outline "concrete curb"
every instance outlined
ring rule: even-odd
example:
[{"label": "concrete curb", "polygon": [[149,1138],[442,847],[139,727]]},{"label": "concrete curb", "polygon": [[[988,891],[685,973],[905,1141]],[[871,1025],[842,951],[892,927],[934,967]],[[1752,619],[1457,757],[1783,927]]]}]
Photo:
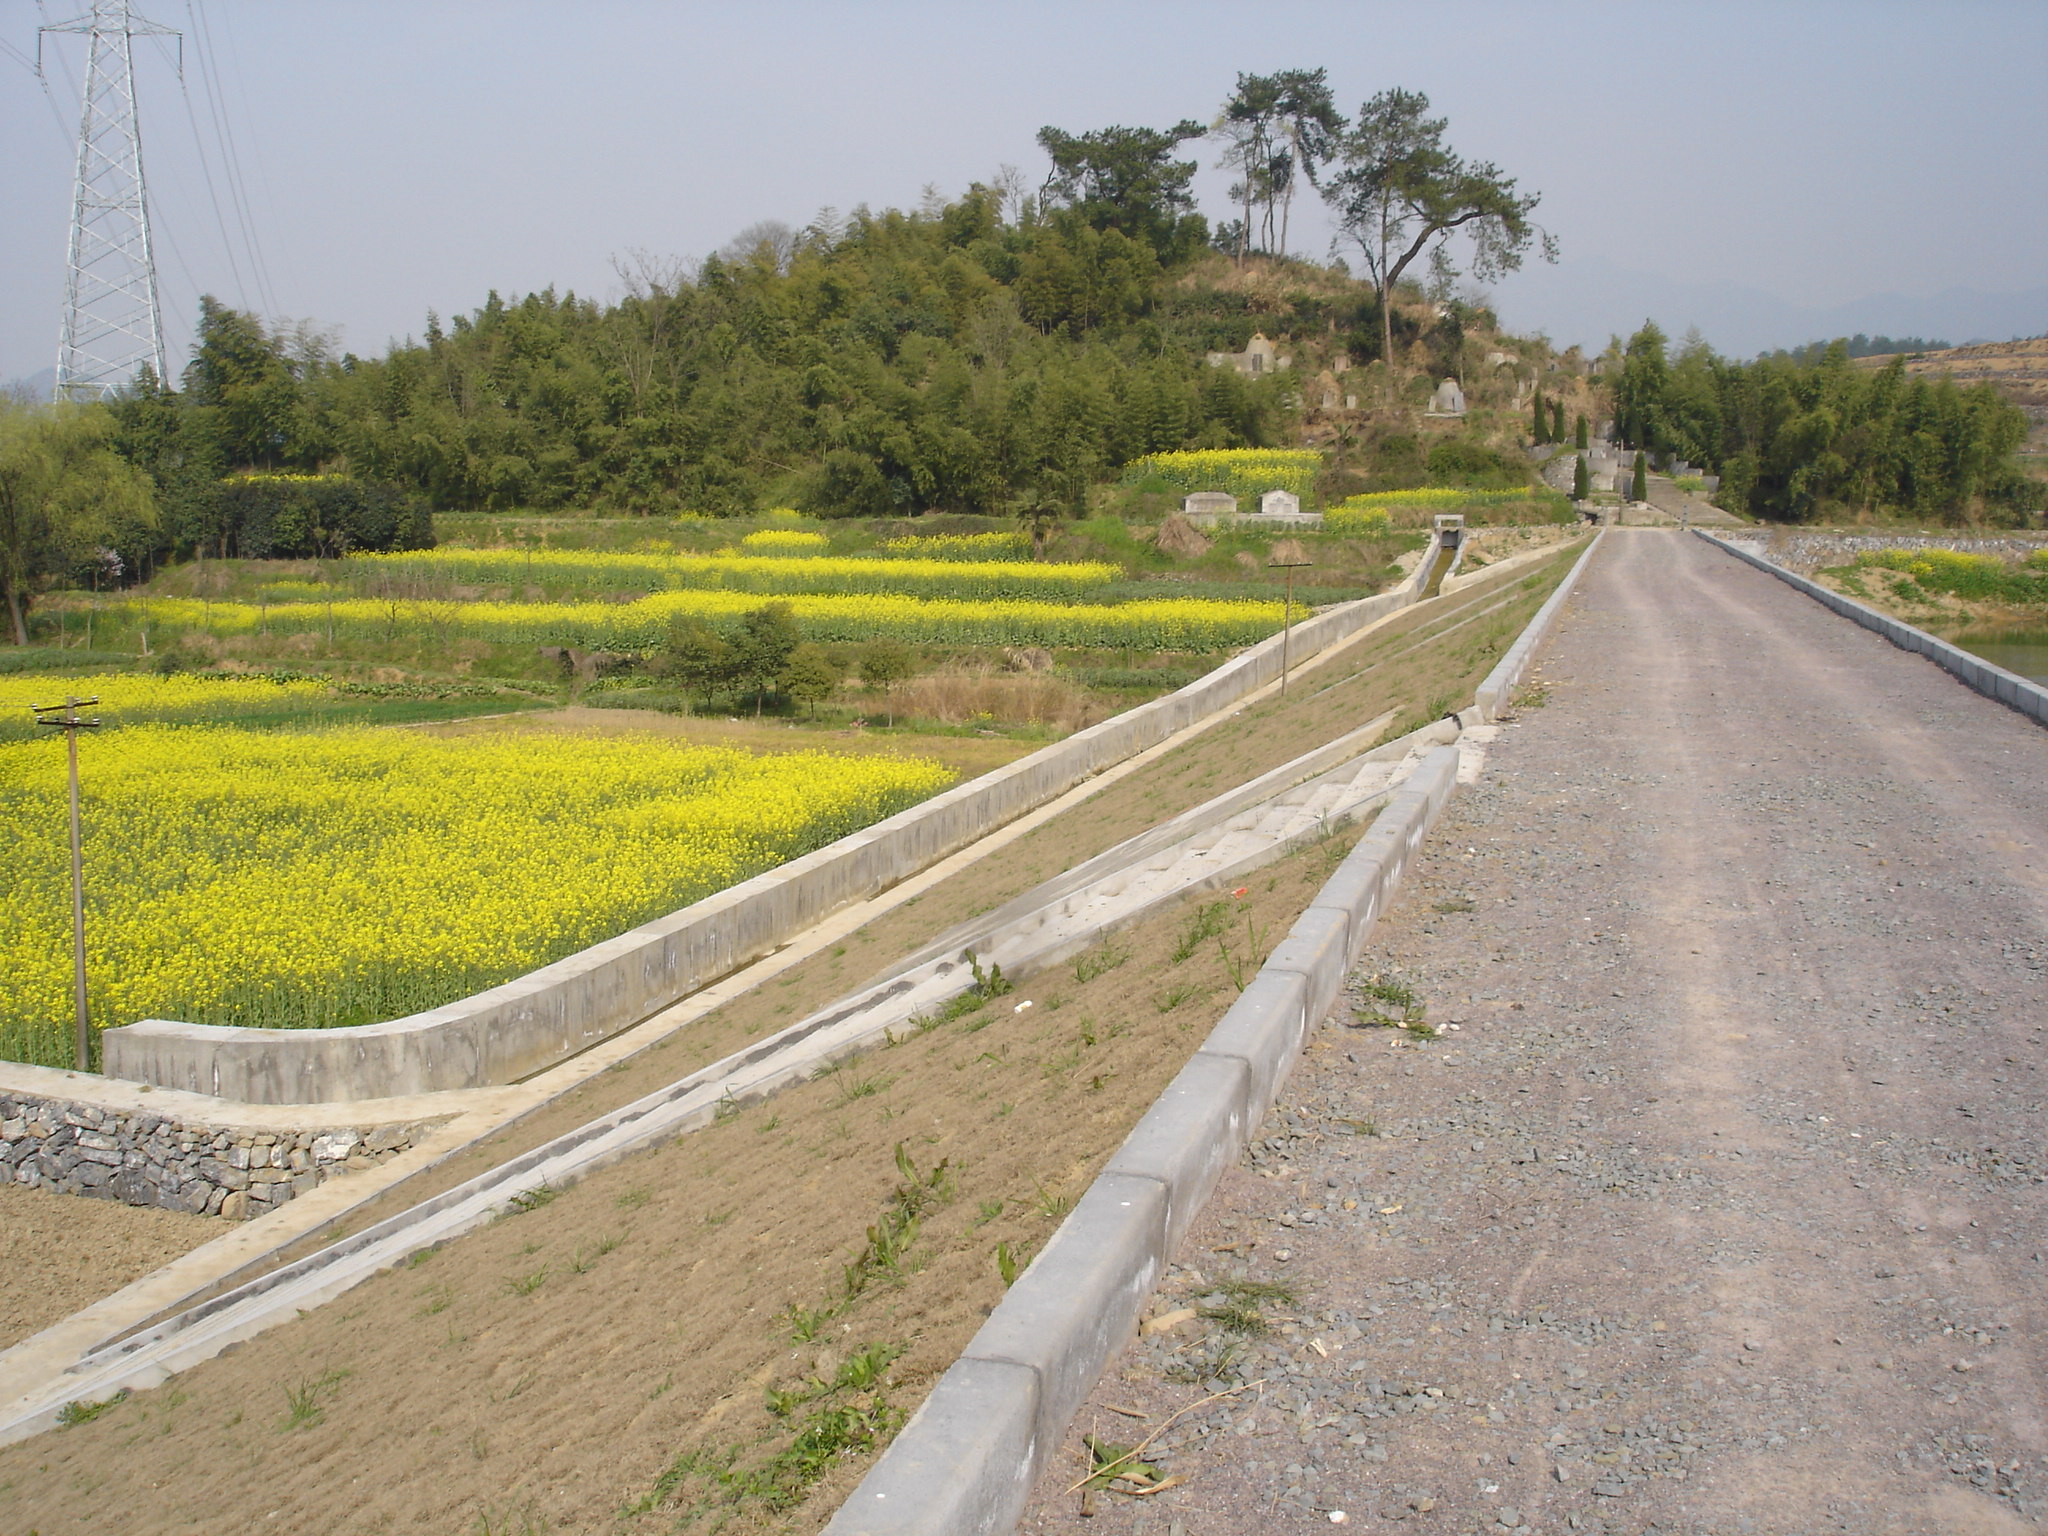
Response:
[{"label": "concrete curb", "polygon": [[1695,529],[1698,536],[1741,560],[1780,579],[1839,614],[1876,633],[1903,650],[1920,653],[1980,693],[2048,726],[2048,689],[1917,628],[1815,582],[1717,536]]},{"label": "concrete curb", "polygon": [[1430,753],[1205,1041],[1118,1150],[1087,1193],[828,1526],[827,1536],[991,1536],[1012,1529],[1048,1456],[1113,1354],[1129,1338],[1162,1270],[1226,1167],[1236,1159],[1291,1068],[1312,1023],[1326,1014],[1404,870],[1455,789],[1460,753],[1449,745]]},{"label": "concrete curb", "polygon": [[1513,691],[1541,643],[1554,626],[1575,586],[1608,531],[1604,525],[1595,535],[1577,562],[1534,617],[1515,644],[1475,690],[1474,723],[1490,723],[1499,717],[1504,701],[1511,699]]}]

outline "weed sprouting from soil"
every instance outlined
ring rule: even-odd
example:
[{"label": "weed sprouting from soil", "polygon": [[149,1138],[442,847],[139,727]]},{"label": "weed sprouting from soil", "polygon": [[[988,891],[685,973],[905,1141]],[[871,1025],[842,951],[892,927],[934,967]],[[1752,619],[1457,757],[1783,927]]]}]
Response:
[{"label": "weed sprouting from soil", "polygon": [[1224,1331],[1248,1337],[1264,1335],[1269,1327],[1260,1303],[1292,1304],[1296,1298],[1295,1290],[1283,1283],[1240,1280],[1225,1280],[1217,1288],[1223,1300],[1199,1309],[1200,1316],[1215,1323]]},{"label": "weed sprouting from soil", "polygon": [[[778,1426],[795,1429],[787,1444],[761,1454],[779,1431],[750,1444],[697,1448],[678,1455],[647,1495],[621,1513],[641,1514],[691,1498],[678,1528],[688,1528],[705,1517],[784,1513],[802,1503],[816,1483],[841,1460],[879,1450],[907,1417],[888,1402],[888,1368],[904,1351],[902,1346],[871,1341],[840,1359],[827,1375],[823,1370],[800,1382],[766,1389],[763,1406]],[[811,1308],[792,1303],[783,1314],[794,1343],[814,1343],[829,1322],[881,1281],[899,1281],[926,1212],[957,1197],[956,1181],[949,1159],[920,1171],[905,1142],[896,1144],[894,1162],[901,1181],[889,1196],[879,1220],[868,1228],[863,1249],[844,1269],[844,1295],[830,1306]]]},{"label": "weed sprouting from soil", "polygon": [[1072,1209],[1075,1201],[1071,1195],[1048,1190],[1043,1183],[1033,1178],[1034,1196],[1031,1204],[1041,1217],[1051,1221],[1061,1221]]},{"label": "weed sprouting from soil", "polygon": [[1426,1020],[1426,1007],[1409,987],[1381,975],[1365,984],[1361,990],[1368,1002],[1354,1010],[1354,1028],[1398,1028],[1419,1039],[1436,1039],[1441,1032]]},{"label": "weed sprouting from soil", "polygon": [[1219,937],[1228,925],[1230,914],[1228,901],[1215,901],[1198,907],[1182,930],[1169,954],[1169,963],[1178,966],[1191,958],[1212,939]]},{"label": "weed sprouting from soil", "polygon": [[644,1188],[634,1188],[623,1192],[617,1196],[614,1203],[621,1210],[632,1210],[645,1206],[651,1198],[651,1192]]},{"label": "weed sprouting from soil", "polygon": [[544,1183],[534,1188],[510,1196],[508,1216],[526,1214],[550,1203],[562,1192]]},{"label": "weed sprouting from soil", "polygon": [[506,1283],[507,1290],[512,1294],[520,1296],[530,1296],[547,1281],[550,1272],[548,1266],[544,1266],[528,1275],[509,1278]]},{"label": "weed sprouting from soil", "polygon": [[318,1377],[302,1380],[297,1386],[286,1388],[287,1412],[279,1428],[282,1433],[318,1424],[324,1416],[323,1398],[351,1374],[347,1369],[327,1371]]},{"label": "weed sprouting from soil", "polygon": [[1029,1245],[1014,1245],[1007,1241],[997,1243],[995,1254],[995,1261],[998,1273],[1005,1288],[1009,1288],[1030,1262],[1031,1252]]},{"label": "weed sprouting from soil", "polygon": [[1450,898],[1432,904],[1432,910],[1439,914],[1454,914],[1469,913],[1476,910],[1476,904],[1467,898]]},{"label": "weed sprouting from soil", "polygon": [[1077,983],[1085,984],[1108,972],[1125,964],[1131,957],[1130,949],[1111,940],[1074,958],[1073,969]]},{"label": "weed sprouting from soil", "polygon": [[78,1400],[65,1404],[57,1414],[58,1427],[67,1428],[90,1422],[118,1405],[130,1395],[124,1388],[106,1399],[96,1401]]}]

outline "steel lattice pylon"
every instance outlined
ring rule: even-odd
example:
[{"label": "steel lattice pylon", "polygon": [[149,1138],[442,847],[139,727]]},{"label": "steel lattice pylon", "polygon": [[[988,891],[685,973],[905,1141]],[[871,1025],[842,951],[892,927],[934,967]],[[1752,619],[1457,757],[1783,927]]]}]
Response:
[{"label": "steel lattice pylon", "polygon": [[160,381],[165,375],[165,352],[136,103],[132,49],[134,37],[180,34],[135,16],[127,0],[93,0],[91,13],[41,30],[87,34],[89,40],[68,251],[65,307],[55,390],[59,398],[100,398],[132,382],[142,364],[151,365]]}]

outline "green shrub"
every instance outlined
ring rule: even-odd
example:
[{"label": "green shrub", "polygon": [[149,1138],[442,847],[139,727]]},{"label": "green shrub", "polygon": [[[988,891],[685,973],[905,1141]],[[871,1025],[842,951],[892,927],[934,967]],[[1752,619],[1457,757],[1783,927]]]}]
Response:
[{"label": "green shrub", "polygon": [[431,548],[435,542],[430,514],[425,506],[399,487],[338,475],[255,474],[232,477],[218,486],[208,540],[224,553],[247,558],[334,558],[355,550],[385,551]]}]

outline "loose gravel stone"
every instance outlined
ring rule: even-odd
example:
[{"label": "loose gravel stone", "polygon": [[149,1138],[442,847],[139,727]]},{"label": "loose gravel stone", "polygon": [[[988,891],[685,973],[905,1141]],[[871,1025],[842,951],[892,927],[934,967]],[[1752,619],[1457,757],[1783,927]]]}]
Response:
[{"label": "loose gravel stone", "polygon": [[[1545,658],[1548,701],[1502,733],[1478,783],[1461,790],[1239,1167],[1229,1172],[1159,1289],[1153,1312],[1201,1307],[1198,1320],[1133,1341],[1078,1418],[1022,1525],[1026,1531],[1199,1536],[1326,1529],[1335,1510],[1365,1529],[1787,1535],[1826,1531],[1934,1536],[2048,1526],[2048,1075],[2048,734],[1751,568],[1677,534],[1618,529],[1587,576]],[[1109,1496],[1084,1523],[1071,1496],[1083,1434],[1130,1436],[1110,1402],[1147,1412],[1148,1458],[1185,1482],[1142,1500]],[[1378,1026],[1390,988],[1409,988],[1437,1036]]]}]

